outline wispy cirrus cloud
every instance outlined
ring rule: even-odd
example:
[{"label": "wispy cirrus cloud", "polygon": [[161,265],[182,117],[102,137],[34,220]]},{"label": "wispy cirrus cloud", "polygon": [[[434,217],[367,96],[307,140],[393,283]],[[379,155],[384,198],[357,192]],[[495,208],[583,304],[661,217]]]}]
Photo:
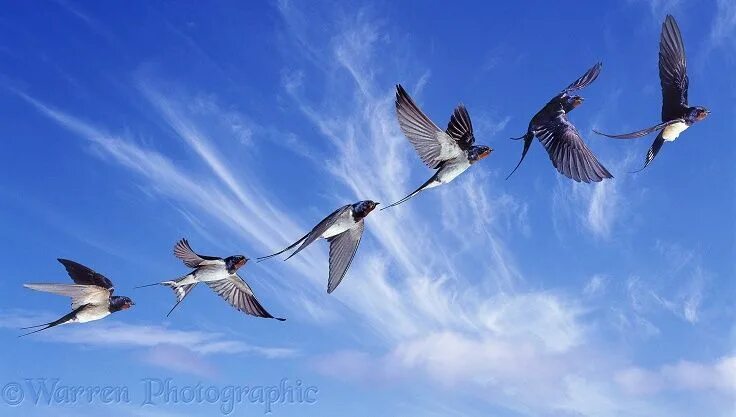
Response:
[{"label": "wispy cirrus cloud", "polygon": [[710,32],[709,41],[709,48],[714,48],[725,45],[736,48],[736,4],[728,0],[716,0],[717,6]]},{"label": "wispy cirrus cloud", "polygon": [[[350,380],[399,380],[415,378],[449,390],[450,381],[484,394],[482,400],[506,407],[524,415],[667,415],[668,407],[643,406],[610,381],[618,365],[597,342],[596,328],[588,322],[586,301],[560,291],[546,291],[525,283],[523,266],[510,251],[509,234],[533,235],[528,217],[530,209],[523,199],[505,192],[487,165],[493,156],[448,186],[429,191],[404,206],[368,217],[366,237],[344,284],[328,300],[311,296],[323,292],[327,265],[324,246],[287,262],[263,264],[276,275],[296,277],[287,285],[277,283],[281,302],[313,319],[314,333],[354,341],[355,349],[339,349],[310,359],[323,374]],[[419,161],[397,126],[393,101],[393,80],[384,75],[397,73],[413,94],[434,86],[429,71],[414,63],[407,69],[396,63],[395,37],[365,10],[349,16],[323,16],[324,10],[315,11],[324,26],[315,31],[310,13],[285,0],[278,3],[283,29],[285,60],[281,85],[284,97],[298,111],[289,117],[302,117],[318,134],[299,136],[300,155],[317,155],[316,147],[327,148],[325,161],[309,158],[325,175],[327,202],[318,208],[326,213],[342,204],[367,197],[385,202],[400,198],[431,174]],[[106,134],[103,130],[28,96],[21,95],[39,111],[99,147],[101,156],[134,172],[160,195],[176,201],[186,220],[203,228],[212,225],[233,227],[237,237],[260,247],[278,247],[311,227],[316,219],[295,215],[257,174],[243,167],[235,171],[227,154],[217,151],[223,137],[250,146],[267,134],[268,127],[253,125],[250,118],[218,104],[216,96],[183,93],[148,80],[137,85],[156,115],[185,151],[195,156],[186,169],[155,149],[136,144],[130,136]],[[622,189],[607,185],[585,188],[573,186],[564,190],[575,198],[573,222],[597,237],[609,238],[622,218]],[[236,340],[218,339],[198,343],[197,355],[246,349]],[[478,126],[488,136],[501,131],[509,119],[507,115],[480,116]],[[591,281],[585,292],[590,297],[608,288],[600,281]],[[623,314],[630,325],[644,327],[645,318]],[[446,113],[429,115],[439,122],[448,117],[455,103],[447,103]],[[208,201],[191,201],[190,195],[211,195]],[[350,326],[334,325],[350,316]]]}]

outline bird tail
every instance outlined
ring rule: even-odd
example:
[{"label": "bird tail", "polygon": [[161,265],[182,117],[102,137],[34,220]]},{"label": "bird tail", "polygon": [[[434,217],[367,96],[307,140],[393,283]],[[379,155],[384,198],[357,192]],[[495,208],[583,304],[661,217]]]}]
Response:
[{"label": "bird tail", "polygon": [[530,131],[519,137],[513,137],[509,139],[512,140],[520,140],[524,139],[525,140],[529,140],[533,137],[533,133]]},{"label": "bird tail", "polygon": [[151,287],[160,285],[169,286],[178,282],[179,282],[186,277],[186,275],[175,279],[157,282],[133,287],[133,289],[137,289]]},{"label": "bird tail", "polygon": [[514,138],[509,138],[512,140],[519,140],[524,139],[524,145],[521,158],[515,167],[512,171],[506,178],[507,181],[519,167],[524,159],[528,151],[533,140],[534,136],[533,132],[530,129],[526,134],[520,137]]},{"label": "bird tail", "polygon": [[426,188],[431,184],[436,181],[437,176],[439,171],[427,181],[414,191],[405,197],[400,200],[385,207],[379,210],[381,211],[393,207],[402,203],[408,200]]},{"label": "bird tail", "polygon": [[184,278],[177,281],[166,281],[159,283],[172,289],[177,299],[176,303],[166,315],[168,317],[189,294],[199,282],[188,284],[179,284]]},{"label": "bird tail", "polygon": [[644,166],[636,171],[630,173],[637,173],[645,169],[653,160],[659,152],[663,145],[665,141],[663,137],[663,132],[660,132],[654,141],[647,153]]},{"label": "bird tail", "polygon": [[672,124],[681,122],[681,119],[676,119],[663,122],[658,124],[635,132],[624,134],[614,135],[601,132],[593,128],[594,133],[605,136],[610,138],[619,139],[633,139],[642,137],[647,135],[655,131],[663,129]]},{"label": "bird tail", "polygon": [[18,337],[23,337],[32,334],[43,331],[61,324],[68,322],[74,318],[78,312],[87,306],[87,304],[81,306],[57,320],[42,324],[36,325],[20,328],[22,330],[37,329],[30,332],[21,335]]},{"label": "bird tail", "polygon": [[265,256],[256,258],[256,262],[258,263],[262,261],[281,254],[292,249],[304,241],[309,235],[309,233],[307,233],[301,238],[289,246],[282,250],[277,252],[270,255]]}]

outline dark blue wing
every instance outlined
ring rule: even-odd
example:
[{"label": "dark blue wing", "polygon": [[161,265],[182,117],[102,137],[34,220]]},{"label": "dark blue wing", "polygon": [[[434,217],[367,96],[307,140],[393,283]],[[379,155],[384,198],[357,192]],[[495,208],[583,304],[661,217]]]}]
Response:
[{"label": "dark blue wing", "polygon": [[688,102],[688,91],[689,81],[687,76],[685,50],[680,31],[675,19],[669,14],[663,23],[660,41],[659,62],[659,73],[663,97],[662,114],[662,120],[667,121],[682,117]]},{"label": "dark blue wing", "polygon": [[576,80],[563,90],[562,93],[570,93],[582,89],[586,87],[594,81],[598,76],[602,68],[602,63],[598,62],[592,67],[582,76]]},{"label": "dark blue wing", "polygon": [[93,285],[108,289],[113,288],[113,283],[106,277],[85,266],[70,260],[60,258],[58,261],[64,266],[72,280],[77,284],[84,285]]},{"label": "dark blue wing", "polygon": [[578,182],[599,182],[606,178],[613,178],[609,171],[599,162],[583,141],[575,126],[570,123],[564,112],[560,110],[557,117],[541,128],[537,135],[540,141],[544,145],[555,168],[562,174]]}]

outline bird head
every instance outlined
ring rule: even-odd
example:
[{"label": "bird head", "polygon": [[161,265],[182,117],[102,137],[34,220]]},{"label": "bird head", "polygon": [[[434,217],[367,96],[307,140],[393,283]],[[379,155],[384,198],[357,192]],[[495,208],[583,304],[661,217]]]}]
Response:
[{"label": "bird head", "polygon": [[234,255],[226,258],[225,261],[228,272],[231,274],[235,273],[238,269],[245,265],[249,259],[247,257],[240,255]]},{"label": "bird head", "polygon": [[125,296],[113,296],[110,300],[110,311],[114,311],[112,312],[128,309],[135,305],[135,304],[129,297]]},{"label": "bird head", "polygon": [[355,217],[360,218],[364,218],[380,204],[380,203],[369,200],[365,200],[357,202],[353,205],[353,209],[355,214]]},{"label": "bird head", "polygon": [[691,117],[694,121],[700,121],[705,119],[710,113],[710,111],[704,107],[700,106],[696,106],[691,109],[690,115]]},{"label": "bird head", "polygon": [[468,158],[471,164],[483,159],[492,153],[493,149],[487,146],[483,145],[479,145],[477,146],[473,146],[468,152]]}]

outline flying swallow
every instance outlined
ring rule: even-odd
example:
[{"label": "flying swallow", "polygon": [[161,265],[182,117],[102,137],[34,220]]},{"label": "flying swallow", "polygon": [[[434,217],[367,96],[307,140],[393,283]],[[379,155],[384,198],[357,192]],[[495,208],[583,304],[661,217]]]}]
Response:
[{"label": "flying swallow", "polygon": [[249,285],[237,274],[238,270],[247,263],[248,259],[241,255],[235,255],[224,258],[196,254],[192,249],[186,239],[182,239],[175,244],[173,252],[176,257],[183,261],[185,265],[193,270],[187,274],[177,279],[141,286],[137,288],[159,285],[170,287],[174,291],[177,301],[167,315],[167,318],[173,311],[189,294],[195,288],[198,283],[204,283],[236,309],[250,315],[265,318],[274,318],[282,322],[286,319],[271,316],[258,301]]},{"label": "flying swallow", "polygon": [[66,269],[69,275],[75,284],[60,284],[46,283],[24,284],[25,287],[35,290],[66,296],[72,298],[72,311],[59,319],[48,323],[22,328],[23,330],[41,327],[41,328],[22,335],[23,336],[42,331],[58,325],[70,323],[84,323],[101,319],[113,313],[130,308],[134,303],[130,298],[123,296],[113,296],[113,283],[106,277],[85,266],[70,260],[58,259]]},{"label": "flying swallow", "polygon": [[396,85],[396,107],[399,124],[402,131],[409,140],[422,160],[428,167],[436,170],[435,174],[427,181],[417,189],[402,199],[382,209],[383,210],[401,204],[425,189],[431,188],[450,182],[476,162],[486,157],[493,151],[490,147],[483,145],[474,145],[475,141],[471,119],[465,106],[461,104],[454,111],[449,121],[447,129],[443,131],[423,113],[401,85]]},{"label": "flying swallow", "polygon": [[509,175],[507,179],[518,169],[524,159],[535,136],[538,138],[547,151],[554,167],[562,174],[578,182],[599,182],[606,178],[613,178],[609,171],[600,163],[586,145],[577,129],[569,120],[567,114],[583,103],[584,99],[574,93],[590,85],[598,77],[603,64],[599,62],[548,102],[531,120],[526,134],[513,140],[525,140],[520,161]]},{"label": "flying swallow", "polygon": [[315,226],[311,231],[285,249],[270,255],[258,258],[258,262],[273,257],[299,246],[286,260],[297,254],[317,239],[321,237],[327,240],[330,244],[329,257],[329,276],[327,288],[327,293],[332,293],[343,279],[357,251],[364,229],[364,219],[379,203],[367,199],[353,204],[349,204],[339,208],[329,215]]},{"label": "flying swallow", "polygon": [[711,112],[703,106],[688,106],[688,94],[689,80],[687,75],[685,51],[681,33],[673,16],[667,15],[662,27],[659,45],[659,74],[663,99],[661,115],[662,123],[653,126],[633,133],[614,135],[607,134],[596,131],[596,133],[612,138],[623,139],[631,139],[645,136],[655,131],[660,131],[647,153],[644,166],[636,172],[643,170],[653,161],[665,142],[675,141],[681,133],[694,124],[706,118]]}]

